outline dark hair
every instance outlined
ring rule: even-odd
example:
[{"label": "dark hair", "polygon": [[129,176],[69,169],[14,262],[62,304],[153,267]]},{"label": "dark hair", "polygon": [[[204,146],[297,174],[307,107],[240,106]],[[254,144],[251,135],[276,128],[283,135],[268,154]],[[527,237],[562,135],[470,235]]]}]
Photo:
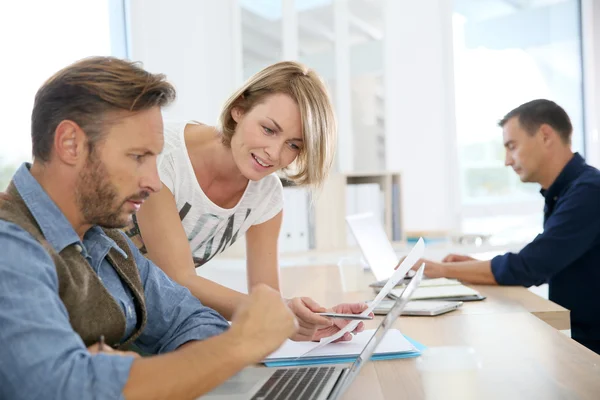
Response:
[{"label": "dark hair", "polygon": [[86,133],[91,151],[94,143],[98,142],[105,131],[107,123],[104,119],[107,112],[120,110],[135,111],[147,110],[156,106],[163,107],[175,99],[176,95],[174,87],[168,82],[163,74],[153,74],[146,71],[136,63],[110,57],[91,57],[76,62],[56,73],[41,86],[35,97],[31,120],[32,152],[35,159],[46,163],[50,158],[56,128],[63,120],[70,120],[78,124]]},{"label": "dark hair", "polygon": [[498,125],[502,127],[512,118],[517,117],[520,125],[531,135],[534,135],[542,124],[546,124],[552,127],[560,136],[563,142],[567,144],[571,142],[571,137],[573,128],[569,117],[565,110],[554,102],[546,99],[537,99],[523,104],[508,113],[499,121]]}]

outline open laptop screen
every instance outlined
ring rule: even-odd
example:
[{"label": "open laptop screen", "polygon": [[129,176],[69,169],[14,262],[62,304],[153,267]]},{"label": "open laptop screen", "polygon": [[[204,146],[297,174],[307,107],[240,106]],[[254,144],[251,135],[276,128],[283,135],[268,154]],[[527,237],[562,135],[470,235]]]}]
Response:
[{"label": "open laptop screen", "polygon": [[366,361],[370,359],[379,343],[383,338],[394,322],[400,315],[416,289],[422,280],[424,269],[424,265],[422,265],[402,293],[388,313],[384,318],[373,335],[369,340],[358,357],[352,365],[344,378],[344,382],[340,386],[340,390],[336,394],[337,399],[350,386]]},{"label": "open laptop screen", "polygon": [[347,216],[346,220],[360,248],[376,279],[379,281],[385,280],[392,276],[399,260],[388,238],[380,221],[371,213],[360,214]]}]

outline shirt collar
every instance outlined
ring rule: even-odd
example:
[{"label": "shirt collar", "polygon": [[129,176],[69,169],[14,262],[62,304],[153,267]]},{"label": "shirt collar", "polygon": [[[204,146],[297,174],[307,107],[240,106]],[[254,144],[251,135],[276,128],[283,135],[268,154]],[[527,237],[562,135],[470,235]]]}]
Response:
[{"label": "shirt collar", "polygon": [[[42,187],[32,175],[29,170],[31,166],[29,163],[23,163],[12,178],[16,189],[35,219],[45,238],[52,246],[56,252],[60,253],[64,248],[75,243],[83,244],[71,224],[53,200],[48,195]],[[99,226],[94,226],[88,230],[84,236],[86,240],[89,239],[101,241],[105,241],[107,245],[114,248],[127,258],[126,253],[111,239],[109,238]]]},{"label": "shirt collar", "polygon": [[576,152],[571,159],[565,166],[556,179],[547,190],[541,189],[540,193],[544,196],[546,200],[559,196],[565,188],[569,186],[584,170],[586,165],[584,158],[580,154]]},{"label": "shirt collar", "polygon": [[107,246],[110,248],[113,248],[117,251],[126,259],[128,258],[126,252],[118,246],[116,242],[106,235],[100,226],[96,225],[90,228],[84,235],[84,241],[87,243],[99,243],[100,245]]}]

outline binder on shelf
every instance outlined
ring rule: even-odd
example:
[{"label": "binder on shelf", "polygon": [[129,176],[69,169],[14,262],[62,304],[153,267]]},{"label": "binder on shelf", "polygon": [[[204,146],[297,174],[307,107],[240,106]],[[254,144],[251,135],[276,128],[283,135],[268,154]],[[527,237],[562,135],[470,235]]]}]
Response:
[{"label": "binder on shelf", "polygon": [[306,189],[295,187],[283,187],[284,208],[283,219],[279,239],[279,247],[282,252],[296,252],[307,251],[309,248],[309,232],[308,209],[308,194]]},{"label": "binder on shelf", "polygon": [[399,241],[402,239],[401,224],[400,217],[401,219],[400,204],[400,187],[399,183],[395,182],[392,185],[392,199],[391,203],[392,225],[392,241]]}]

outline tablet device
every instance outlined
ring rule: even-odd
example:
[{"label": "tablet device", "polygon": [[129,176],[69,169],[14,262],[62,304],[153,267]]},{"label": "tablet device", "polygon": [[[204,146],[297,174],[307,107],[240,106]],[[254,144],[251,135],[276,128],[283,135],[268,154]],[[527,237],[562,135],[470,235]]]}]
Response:
[{"label": "tablet device", "polygon": [[481,301],[486,299],[486,296],[484,296],[480,294],[473,295],[459,296],[454,297],[442,298],[438,298],[434,300],[426,300],[424,299],[420,301],[423,301],[457,301],[464,302],[477,301]]}]

